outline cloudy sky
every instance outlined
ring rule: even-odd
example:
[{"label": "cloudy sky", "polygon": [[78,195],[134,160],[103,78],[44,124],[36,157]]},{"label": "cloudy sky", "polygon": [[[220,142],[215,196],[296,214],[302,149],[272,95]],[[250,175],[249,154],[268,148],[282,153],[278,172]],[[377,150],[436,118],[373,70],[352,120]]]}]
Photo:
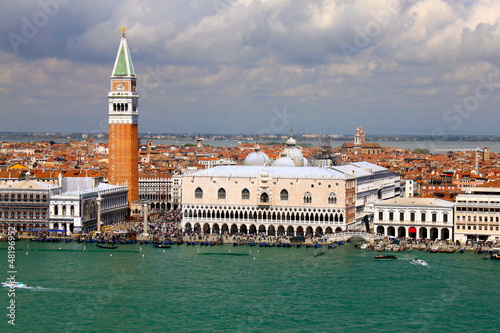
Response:
[{"label": "cloudy sky", "polygon": [[297,133],[351,134],[357,125],[364,125],[367,134],[500,134],[500,0],[254,0],[84,0],[1,0],[0,7],[0,131],[107,132],[107,98],[109,79],[121,36],[120,27],[125,26],[139,85],[140,132],[285,133],[291,128]]}]

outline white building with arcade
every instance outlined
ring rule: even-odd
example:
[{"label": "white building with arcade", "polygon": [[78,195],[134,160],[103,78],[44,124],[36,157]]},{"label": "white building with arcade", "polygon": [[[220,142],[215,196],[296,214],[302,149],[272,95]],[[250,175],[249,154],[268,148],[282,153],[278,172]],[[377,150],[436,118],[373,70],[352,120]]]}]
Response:
[{"label": "white building with arcade", "polygon": [[421,239],[436,239],[447,240],[453,238],[454,217],[454,203],[449,201],[435,198],[420,198],[413,197],[409,198],[396,198],[380,202],[374,204],[374,217],[373,224],[375,232],[387,236],[391,236],[405,238],[407,237]]},{"label": "white building with arcade", "polygon": [[[182,225],[184,230],[190,232],[228,234],[262,234],[278,236],[315,235],[329,234],[357,228],[359,224],[359,216],[365,216],[358,211],[371,201],[394,197],[398,193],[399,177],[386,169],[366,162],[341,166],[325,167],[311,167],[296,144],[294,139],[290,136],[279,158],[272,162],[258,147],[247,156],[243,166],[219,166],[208,169],[184,173],[182,184]],[[359,180],[361,192],[357,190]]]}]

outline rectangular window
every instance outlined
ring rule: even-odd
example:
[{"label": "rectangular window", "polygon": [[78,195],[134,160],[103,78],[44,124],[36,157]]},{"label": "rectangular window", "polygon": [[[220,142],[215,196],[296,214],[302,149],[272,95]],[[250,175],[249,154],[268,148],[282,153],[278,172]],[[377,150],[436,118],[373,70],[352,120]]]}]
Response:
[{"label": "rectangular window", "polygon": [[379,212],[379,220],[383,220],[383,212]]},{"label": "rectangular window", "polygon": [[394,220],[394,213],[393,212],[389,212],[389,220],[392,221]]},{"label": "rectangular window", "polygon": [[434,213],[432,215],[432,221],[435,222],[437,221],[437,215],[438,214]]},{"label": "rectangular window", "polygon": [[400,221],[404,221],[404,212],[400,212]]},{"label": "rectangular window", "polygon": [[411,213],[410,214],[410,221],[413,221],[411,222],[415,221],[415,213],[413,212]]},{"label": "rectangular window", "polygon": [[443,222],[447,223],[448,221],[448,214],[443,214]]},{"label": "rectangular window", "polygon": [[421,213],[421,221],[424,222],[426,221],[426,214],[425,213]]}]

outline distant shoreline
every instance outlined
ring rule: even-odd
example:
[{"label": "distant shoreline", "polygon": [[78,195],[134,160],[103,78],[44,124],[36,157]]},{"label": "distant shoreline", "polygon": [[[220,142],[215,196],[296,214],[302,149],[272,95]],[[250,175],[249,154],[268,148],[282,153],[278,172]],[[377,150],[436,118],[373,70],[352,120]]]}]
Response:
[{"label": "distant shoreline", "polygon": [[[388,142],[399,141],[404,142],[427,141],[473,142],[500,142],[500,135],[451,135],[441,136],[419,135],[397,135],[393,134],[387,135],[374,135],[368,135],[366,139],[369,142]],[[107,141],[107,133],[68,133],[46,132],[0,132],[0,141],[8,141],[12,140],[20,142],[20,138],[29,141],[49,141],[57,139],[76,140],[85,140],[90,138]],[[200,135],[206,141],[210,142],[215,141],[235,140],[243,142],[251,142],[255,141],[255,134],[216,134],[210,133],[195,135],[184,133],[173,134],[159,133],[139,133],[140,139],[149,140],[196,140]],[[327,137],[317,134],[295,134],[294,137],[300,141],[318,141]],[[329,141],[351,142],[353,137],[351,133],[347,135],[334,135],[328,136]],[[259,141],[278,141],[289,135],[284,133],[282,134],[277,134],[273,137],[261,135]]]}]

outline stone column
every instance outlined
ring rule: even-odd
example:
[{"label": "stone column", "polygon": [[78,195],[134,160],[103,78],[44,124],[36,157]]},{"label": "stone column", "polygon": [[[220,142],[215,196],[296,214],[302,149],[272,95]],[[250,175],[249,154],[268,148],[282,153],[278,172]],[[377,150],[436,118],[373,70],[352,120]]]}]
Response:
[{"label": "stone column", "polygon": [[148,235],[148,216],[147,218],[148,210],[148,206],[147,202],[143,202],[143,219],[144,229],[143,233],[146,235]]},{"label": "stone column", "polygon": [[97,232],[100,232],[101,230],[101,205],[102,199],[99,194],[97,200],[96,198],[97,206]]}]

